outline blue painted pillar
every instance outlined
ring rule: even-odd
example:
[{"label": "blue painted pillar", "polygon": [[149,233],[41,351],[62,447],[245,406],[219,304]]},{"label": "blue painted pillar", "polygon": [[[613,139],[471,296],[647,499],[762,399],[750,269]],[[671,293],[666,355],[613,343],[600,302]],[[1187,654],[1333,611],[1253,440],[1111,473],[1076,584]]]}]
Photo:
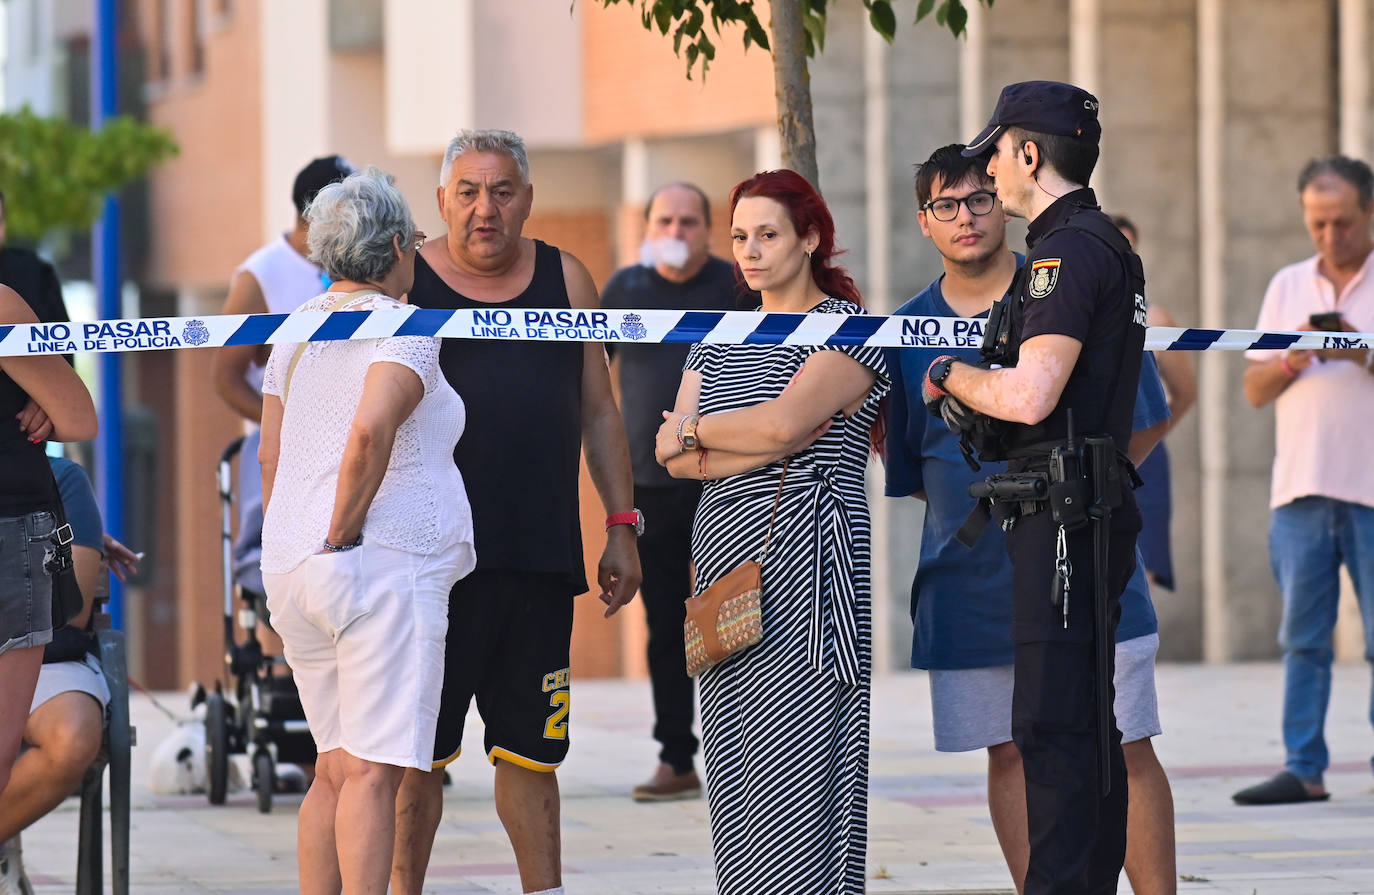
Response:
[{"label": "blue painted pillar", "polygon": [[[124,525],[122,353],[102,353],[99,357],[99,382],[98,405],[100,424],[97,446],[97,476],[104,527],[114,538],[122,538]],[[117,56],[118,0],[94,0],[93,37],[91,44],[91,128],[98,131],[107,119],[117,114],[118,80]],[[92,243],[92,267],[98,298],[98,312],[101,319],[122,318],[120,253],[120,203],[113,193],[105,196],[102,216],[94,228]],[[111,576],[109,610],[114,628],[124,629],[123,585]]]}]

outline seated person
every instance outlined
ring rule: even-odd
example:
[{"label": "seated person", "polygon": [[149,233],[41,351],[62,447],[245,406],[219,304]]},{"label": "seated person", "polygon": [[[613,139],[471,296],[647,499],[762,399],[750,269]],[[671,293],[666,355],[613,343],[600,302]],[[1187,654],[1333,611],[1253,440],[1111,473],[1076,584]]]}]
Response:
[{"label": "seated person", "polygon": [[95,594],[100,583],[102,557],[106,557],[115,576],[124,582],[136,569],[138,557],[113,538],[103,535],[101,519],[89,478],[81,467],[66,458],[50,458],[67,519],[73,530],[73,557],[84,604],[82,612],[66,627],[55,632],[53,642],[47,645],[24,736],[24,750],[15,763],[9,785],[0,794],[0,892],[29,892],[19,851],[19,833],[52,810],[75,791],[99,750],[103,739],[104,714],[110,695],[98,658],[94,634],[89,630]]}]

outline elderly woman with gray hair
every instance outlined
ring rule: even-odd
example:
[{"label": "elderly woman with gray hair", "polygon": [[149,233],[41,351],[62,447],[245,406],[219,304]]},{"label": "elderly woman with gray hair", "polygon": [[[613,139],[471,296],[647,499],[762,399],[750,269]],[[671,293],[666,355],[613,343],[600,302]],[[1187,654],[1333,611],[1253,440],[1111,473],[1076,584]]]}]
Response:
[{"label": "elderly woman with gray hair", "polygon": [[[265,370],[261,449],[264,504],[262,568],[269,612],[296,680],[309,726],[318,746],[317,776],[302,805],[297,827],[300,888],[303,893],[385,893],[392,861],[396,793],[406,767],[431,769],[442,678],[449,589],[475,566],[471,514],[452,452],[465,426],[464,405],[440,371],[438,338],[398,337],[276,346]],[[312,256],[335,281],[329,291],[305,303],[298,310],[403,310],[423,236],[415,227],[407,203],[386,174],[371,168],[321,190],[306,212]]]}]

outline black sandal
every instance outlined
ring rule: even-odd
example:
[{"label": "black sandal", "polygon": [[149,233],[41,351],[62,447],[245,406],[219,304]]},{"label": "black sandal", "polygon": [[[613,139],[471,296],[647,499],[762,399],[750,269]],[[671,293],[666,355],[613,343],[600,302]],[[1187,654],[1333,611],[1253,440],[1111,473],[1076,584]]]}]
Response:
[{"label": "black sandal", "polygon": [[1292,773],[1285,770],[1266,781],[1238,791],[1232,797],[1237,804],[1246,805],[1262,805],[1285,804],[1315,801],[1325,801],[1329,799],[1329,793],[1313,794],[1308,791],[1302,780]]}]

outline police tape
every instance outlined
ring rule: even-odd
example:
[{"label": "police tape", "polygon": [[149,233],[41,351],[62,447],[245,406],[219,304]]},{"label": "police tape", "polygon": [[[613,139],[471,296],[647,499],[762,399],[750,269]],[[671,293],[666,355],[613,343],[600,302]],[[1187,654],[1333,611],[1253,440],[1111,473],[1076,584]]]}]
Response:
[{"label": "police tape", "polygon": [[[306,311],[287,314],[211,315],[200,317],[157,317],[79,322],[0,325],[0,356],[137,351],[373,339],[394,336],[415,336],[525,342],[686,343],[947,348],[978,348],[982,343],[984,318],[819,314],[734,311],[516,309],[492,308],[447,310],[409,307],[366,311]],[[1282,332],[1165,327],[1149,327],[1145,349],[1197,351],[1208,350],[1374,348],[1374,333]]]}]

